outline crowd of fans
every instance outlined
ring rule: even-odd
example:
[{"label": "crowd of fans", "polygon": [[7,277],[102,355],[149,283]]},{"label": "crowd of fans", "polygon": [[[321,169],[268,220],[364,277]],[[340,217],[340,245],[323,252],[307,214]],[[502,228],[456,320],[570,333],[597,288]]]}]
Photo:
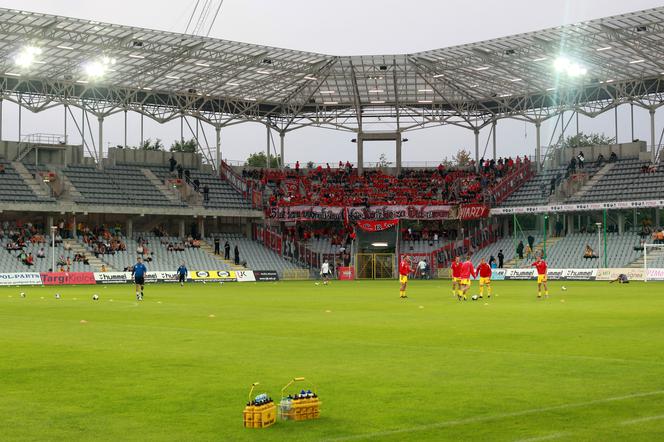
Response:
[{"label": "crowd of fans", "polygon": [[436,169],[412,169],[404,170],[397,176],[391,175],[379,169],[365,171],[363,175],[358,175],[349,162],[339,162],[339,167],[332,169],[329,164],[301,171],[297,162],[295,169],[279,170],[242,170],[242,178],[253,181],[260,190],[271,189],[271,194],[268,201],[269,206],[315,205],[324,206],[419,205],[490,202],[492,186],[496,185],[516,166],[529,162],[528,158],[517,157],[494,160],[480,160],[480,168],[476,171],[473,163],[469,168],[448,169],[441,164]]}]

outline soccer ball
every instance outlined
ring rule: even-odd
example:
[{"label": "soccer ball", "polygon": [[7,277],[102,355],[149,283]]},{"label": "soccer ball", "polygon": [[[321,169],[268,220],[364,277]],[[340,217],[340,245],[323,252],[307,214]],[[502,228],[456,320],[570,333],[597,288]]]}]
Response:
[{"label": "soccer ball", "polygon": [[566,291],[567,290],[566,286],[563,286],[561,287],[562,291]]},{"label": "soccer ball", "polygon": [[477,295],[472,295],[471,299],[474,301],[478,300],[479,298],[479,296]]},{"label": "soccer ball", "polygon": [[21,298],[25,298],[26,296],[27,295],[23,292],[21,292],[20,295]]},{"label": "soccer ball", "polygon": [[56,293],[55,295],[55,299],[61,299],[61,297],[59,293]]},{"label": "soccer ball", "polygon": [[99,296],[98,294],[94,294],[92,298],[93,300],[94,301],[95,301],[99,300]]}]

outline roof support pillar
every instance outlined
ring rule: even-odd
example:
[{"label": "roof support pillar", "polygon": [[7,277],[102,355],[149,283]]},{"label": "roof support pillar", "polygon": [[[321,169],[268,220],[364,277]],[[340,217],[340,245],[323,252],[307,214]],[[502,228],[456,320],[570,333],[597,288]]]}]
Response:
[{"label": "roof support pillar", "polygon": [[285,144],[285,132],[281,130],[280,135],[280,163],[281,169],[285,168],[284,150]]},{"label": "roof support pillar", "polygon": [[633,143],[634,139],[634,106],[633,102],[631,103],[630,104],[631,123],[631,140]]},{"label": "roof support pillar", "polygon": [[577,109],[576,114],[576,135],[578,136],[580,134],[579,123],[579,113]]},{"label": "roof support pillar", "polygon": [[64,144],[67,145],[68,143],[68,129],[67,125],[68,121],[67,115],[68,107],[68,106],[65,102],[64,107],[64,117],[63,121],[64,131]]},{"label": "roof support pillar", "polygon": [[357,139],[357,167],[358,175],[363,175],[363,141],[361,133],[359,133]]},{"label": "roof support pillar", "polygon": [[396,139],[396,174],[400,176],[402,164],[402,140],[400,132],[399,135]]},{"label": "roof support pillar", "polygon": [[127,113],[128,113],[127,109],[124,109],[124,147],[125,149],[128,147],[127,142]]},{"label": "roof support pillar", "polygon": [[618,138],[619,134],[618,127],[618,107],[617,105],[614,109],[614,119],[615,135],[615,139],[614,143],[617,144],[619,143]]},{"label": "roof support pillar", "polygon": [[536,129],[536,148],[535,155],[537,171],[540,172],[542,167],[541,162],[541,123],[542,122],[538,121],[535,123]]},{"label": "roof support pillar", "polygon": [[657,149],[655,145],[656,141],[655,134],[655,117],[656,109],[652,107],[649,111],[651,123],[651,160],[654,164],[656,156],[656,151]]},{"label": "roof support pillar", "polygon": [[266,169],[270,169],[270,126],[266,124],[266,130],[267,128],[266,135],[267,133],[266,144]]},{"label": "roof support pillar", "polygon": [[215,129],[216,139],[215,143],[216,151],[216,163],[217,171],[221,170],[222,157],[221,159],[221,134],[220,136],[221,126],[219,125],[215,125]]},{"label": "roof support pillar", "polygon": [[476,171],[479,171],[481,166],[480,167],[479,160],[479,129],[475,127],[474,131],[475,139],[475,167]]},{"label": "roof support pillar", "polygon": [[103,169],[103,125],[104,119],[101,115],[98,118],[99,131],[98,140],[98,163],[97,165],[98,169]]},{"label": "roof support pillar", "polygon": [[0,140],[2,140],[2,131],[3,115],[2,117],[3,103],[4,101],[1,97],[0,100]]},{"label": "roof support pillar", "polygon": [[140,139],[141,147],[144,143],[144,117],[143,113],[141,113],[140,122]]},{"label": "roof support pillar", "polygon": [[180,140],[181,144],[184,144],[184,115],[182,112],[180,120]]},{"label": "roof support pillar", "polygon": [[18,140],[19,144],[21,142],[22,134],[22,102],[21,95],[19,95],[18,106]]},{"label": "roof support pillar", "polygon": [[492,149],[492,157],[495,162],[497,159],[497,142],[496,137],[497,121],[495,118],[492,123],[492,140],[493,144]]}]

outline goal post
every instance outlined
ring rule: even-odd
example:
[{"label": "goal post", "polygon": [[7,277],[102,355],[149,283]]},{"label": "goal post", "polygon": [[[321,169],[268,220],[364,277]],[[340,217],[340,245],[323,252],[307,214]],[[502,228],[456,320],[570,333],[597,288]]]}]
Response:
[{"label": "goal post", "polygon": [[658,280],[664,279],[664,244],[643,244],[643,263],[644,281],[648,282],[649,278],[649,269],[658,268],[662,269],[662,276],[652,277],[650,279],[653,280],[657,279]]}]

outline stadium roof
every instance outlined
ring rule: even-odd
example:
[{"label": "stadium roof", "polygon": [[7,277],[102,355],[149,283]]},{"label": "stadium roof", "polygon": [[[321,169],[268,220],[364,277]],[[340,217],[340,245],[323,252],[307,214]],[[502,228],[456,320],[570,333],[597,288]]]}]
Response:
[{"label": "stadium roof", "polygon": [[[653,109],[661,105],[664,88],[664,7],[647,10],[486,41],[410,54],[350,56],[334,56],[216,39],[8,9],[0,9],[0,82],[5,99],[18,101],[35,112],[62,103],[82,107],[100,117],[131,109],[163,122],[186,115],[220,126],[248,120],[262,121],[283,132],[311,124],[358,131],[374,123],[392,123],[397,130],[410,130],[430,125],[451,124],[478,129],[499,118],[518,118],[538,122],[571,108],[591,117],[625,102]],[[15,61],[27,45],[41,49],[30,65],[21,69]],[[553,62],[563,55],[575,71],[570,75],[556,70]],[[96,80],[90,76],[97,68],[106,72]]]}]

